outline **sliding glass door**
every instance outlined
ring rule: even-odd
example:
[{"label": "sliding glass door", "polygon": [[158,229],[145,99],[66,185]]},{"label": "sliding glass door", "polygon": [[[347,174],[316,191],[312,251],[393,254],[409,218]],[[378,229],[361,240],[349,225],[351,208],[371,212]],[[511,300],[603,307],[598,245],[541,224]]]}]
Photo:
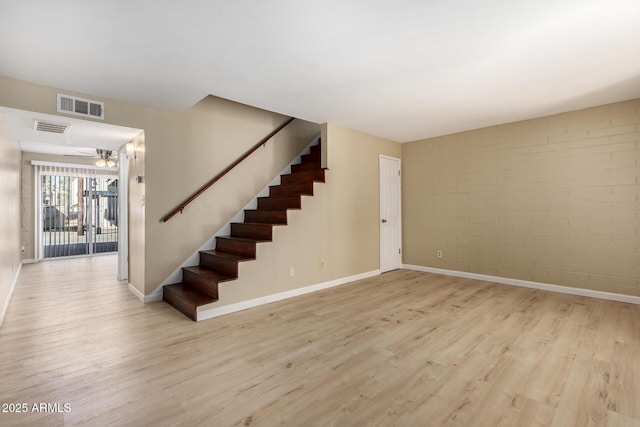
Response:
[{"label": "sliding glass door", "polygon": [[117,175],[109,176],[100,176],[94,173],[89,174],[82,171],[67,168],[63,171],[47,170],[39,170],[40,198],[40,245],[42,258],[52,258],[112,252],[118,252],[118,182]]}]

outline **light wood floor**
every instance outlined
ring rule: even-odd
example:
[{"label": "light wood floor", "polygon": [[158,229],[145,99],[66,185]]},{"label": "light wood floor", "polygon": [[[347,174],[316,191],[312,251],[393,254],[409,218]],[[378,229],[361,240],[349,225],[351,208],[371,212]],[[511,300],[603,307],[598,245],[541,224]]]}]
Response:
[{"label": "light wood floor", "polygon": [[398,271],[347,285],[195,324],[162,302],[144,306],[115,277],[115,256],[25,265],[0,334],[0,403],[70,403],[70,413],[0,414],[0,425],[98,425],[320,426],[428,426],[432,425],[529,426],[625,426],[640,425],[640,310],[638,306],[410,271]]}]

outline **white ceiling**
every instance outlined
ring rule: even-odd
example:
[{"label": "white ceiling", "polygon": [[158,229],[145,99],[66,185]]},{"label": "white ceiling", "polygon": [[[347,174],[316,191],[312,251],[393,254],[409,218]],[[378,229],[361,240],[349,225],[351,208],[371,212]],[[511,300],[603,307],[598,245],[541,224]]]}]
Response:
[{"label": "white ceiling", "polygon": [[640,0],[321,0],[224,1],[200,0],[179,3],[166,1],[0,0],[0,75],[94,95],[177,111],[183,110],[210,94],[320,123],[329,121],[401,142],[640,97]]},{"label": "white ceiling", "polygon": [[[96,156],[96,149],[116,151],[139,134],[142,130],[71,118],[0,107],[0,116],[7,128],[10,138],[19,142],[22,151],[29,152],[74,156]],[[34,125],[36,120],[56,124],[69,126],[63,134],[37,131]]]}]

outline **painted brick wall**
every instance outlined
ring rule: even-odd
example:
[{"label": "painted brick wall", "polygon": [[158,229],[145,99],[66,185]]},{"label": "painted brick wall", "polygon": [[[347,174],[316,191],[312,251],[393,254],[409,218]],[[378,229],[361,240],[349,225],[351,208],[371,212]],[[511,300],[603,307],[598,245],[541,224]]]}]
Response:
[{"label": "painted brick wall", "polygon": [[[404,263],[640,296],[640,99],[598,107],[403,144],[403,230]],[[443,258],[436,258],[437,249],[443,250]]]}]

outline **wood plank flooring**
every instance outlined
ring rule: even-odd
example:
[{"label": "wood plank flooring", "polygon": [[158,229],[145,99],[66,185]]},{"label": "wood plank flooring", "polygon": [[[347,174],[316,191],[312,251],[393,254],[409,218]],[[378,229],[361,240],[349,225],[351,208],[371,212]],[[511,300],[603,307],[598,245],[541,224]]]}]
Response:
[{"label": "wood plank flooring", "polygon": [[108,256],[25,265],[0,333],[0,403],[49,403],[70,404],[70,412],[9,414],[0,412],[0,425],[57,426],[79,425],[228,426],[432,426],[640,426],[640,306],[424,273],[400,270],[351,284],[198,323],[194,323],[162,302],[143,305],[115,278],[116,258]]}]

